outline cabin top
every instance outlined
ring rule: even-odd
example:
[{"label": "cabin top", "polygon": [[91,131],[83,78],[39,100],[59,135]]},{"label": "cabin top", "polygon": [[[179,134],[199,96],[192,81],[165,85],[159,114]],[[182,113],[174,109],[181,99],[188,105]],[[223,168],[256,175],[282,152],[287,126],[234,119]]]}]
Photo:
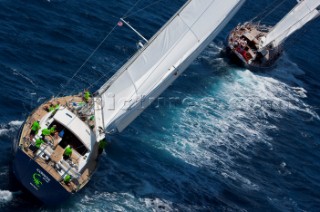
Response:
[{"label": "cabin top", "polygon": [[68,130],[73,133],[73,134],[77,139],[78,141],[82,143],[88,151],[91,151],[92,147],[92,139],[94,139],[94,135],[91,134],[93,134],[89,127],[81,120],[76,115],[66,108],[64,108],[60,110],[56,112],[56,113],[53,117],[53,122],[55,121],[59,123],[61,127],[65,127]]}]

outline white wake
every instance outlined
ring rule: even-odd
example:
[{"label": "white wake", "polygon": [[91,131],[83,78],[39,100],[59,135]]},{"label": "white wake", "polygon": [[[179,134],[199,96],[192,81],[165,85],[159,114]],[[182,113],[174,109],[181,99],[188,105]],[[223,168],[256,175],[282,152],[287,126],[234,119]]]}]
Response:
[{"label": "white wake", "polygon": [[0,203],[5,203],[11,201],[13,198],[13,193],[7,190],[0,190]]},{"label": "white wake", "polygon": [[7,124],[1,124],[0,127],[0,136],[4,135],[8,135],[13,132],[14,132],[20,127],[23,122],[24,121],[15,120],[13,121],[11,121]]}]

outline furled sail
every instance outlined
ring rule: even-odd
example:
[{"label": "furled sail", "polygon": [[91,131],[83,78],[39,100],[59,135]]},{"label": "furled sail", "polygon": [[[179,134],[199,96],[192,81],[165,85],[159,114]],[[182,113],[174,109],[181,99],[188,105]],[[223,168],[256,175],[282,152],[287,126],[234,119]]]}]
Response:
[{"label": "furled sail", "polygon": [[273,46],[277,46],[280,44],[288,37],[293,33],[302,27],[307,23],[320,15],[320,0],[300,0],[298,4],[277,24],[273,28],[265,37],[260,44],[260,49],[265,47],[270,44],[273,44]]},{"label": "furled sail", "polygon": [[94,99],[95,107],[96,126],[100,126],[108,132],[121,131],[129,124],[184,71],[187,67],[213,39],[233,16],[246,0],[189,0],[184,5],[149,41],[146,45],[135,54],[123,67],[118,70],[116,74],[99,89],[97,97]]}]

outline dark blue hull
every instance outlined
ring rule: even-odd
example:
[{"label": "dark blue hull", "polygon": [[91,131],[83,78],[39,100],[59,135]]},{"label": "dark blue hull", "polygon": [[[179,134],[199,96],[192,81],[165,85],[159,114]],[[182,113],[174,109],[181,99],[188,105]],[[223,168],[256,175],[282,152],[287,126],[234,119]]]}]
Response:
[{"label": "dark blue hull", "polygon": [[254,72],[260,72],[269,71],[276,67],[276,65],[274,64],[269,65],[271,66],[257,66],[251,65],[247,63],[246,63],[239,58],[230,48],[231,47],[227,47],[225,52],[225,56],[229,57],[231,62],[236,65],[241,67],[246,68]]},{"label": "dark blue hull", "polygon": [[60,204],[71,196],[71,193],[64,189],[60,183],[53,178],[39,165],[27,155],[18,147],[18,145],[20,134],[19,134],[18,138],[14,141],[13,148],[14,157],[12,171],[18,181],[39,200],[48,205],[53,205]]}]

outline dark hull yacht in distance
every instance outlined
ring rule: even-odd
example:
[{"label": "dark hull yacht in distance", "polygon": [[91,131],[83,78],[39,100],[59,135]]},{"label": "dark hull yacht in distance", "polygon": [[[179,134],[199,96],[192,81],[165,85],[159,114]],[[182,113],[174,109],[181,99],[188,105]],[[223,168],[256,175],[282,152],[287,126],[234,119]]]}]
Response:
[{"label": "dark hull yacht in distance", "polygon": [[239,60],[248,68],[254,70],[259,70],[272,67],[283,51],[283,43],[289,36],[309,22],[320,15],[320,0],[300,0],[296,6],[282,19],[273,27],[264,25],[259,22],[254,23],[252,22],[247,22],[238,26],[231,31],[227,39],[229,52],[231,52],[231,56]]}]

